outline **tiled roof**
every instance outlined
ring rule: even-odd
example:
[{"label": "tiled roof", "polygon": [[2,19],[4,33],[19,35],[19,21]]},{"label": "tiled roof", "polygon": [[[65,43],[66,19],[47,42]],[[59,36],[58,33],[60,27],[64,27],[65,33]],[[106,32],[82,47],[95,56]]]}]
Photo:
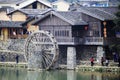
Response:
[{"label": "tiled roof", "polygon": [[81,19],[81,13],[79,12],[57,12],[54,11],[50,12],[50,13],[40,17],[40,18],[33,22],[33,24],[37,24],[38,22],[42,20],[49,15],[54,15],[58,17],[72,25],[87,25],[89,23],[87,23]]},{"label": "tiled roof", "polygon": [[0,11],[6,11],[8,13],[14,10],[14,8],[10,7],[2,7],[1,9],[0,7]]},{"label": "tiled roof", "polygon": [[81,7],[77,9],[79,11],[85,14],[91,15],[92,16],[101,20],[112,20],[117,17],[115,15],[104,10],[98,8],[86,7]]},{"label": "tiled roof", "polygon": [[34,9],[21,9],[18,11],[20,11],[29,15],[30,14],[34,14],[32,15],[36,14],[40,14],[44,11],[46,10]]},{"label": "tiled roof", "polygon": [[116,6],[116,7],[120,4],[120,0],[109,0],[109,6]]},{"label": "tiled roof", "polygon": [[21,28],[22,27],[21,24],[23,22],[13,21],[0,21],[0,29],[1,27],[14,28]]},{"label": "tiled roof", "polygon": [[0,4],[19,4],[21,5],[17,6],[19,9],[27,6],[36,1],[45,5],[48,7],[52,7],[51,6],[50,2],[43,0],[0,0]]},{"label": "tiled roof", "polygon": [[49,2],[45,0],[27,0],[25,1],[19,5],[19,8],[23,8],[35,2],[41,3],[42,4],[48,7],[52,7],[51,6],[50,2]]},{"label": "tiled roof", "polygon": [[27,24],[29,22],[35,19],[36,18],[32,16],[30,17],[26,20],[26,21],[22,23],[23,26]]},{"label": "tiled roof", "polygon": [[47,12],[51,11],[53,9],[42,9],[44,10],[38,9],[20,9],[12,11],[9,13],[7,14],[9,15],[17,11],[19,11],[27,15],[40,15]]},{"label": "tiled roof", "polygon": [[79,12],[58,12],[58,13],[69,21],[69,20],[75,24],[73,25],[87,25],[87,23],[86,22],[82,20],[81,15],[81,13]]},{"label": "tiled roof", "polygon": [[115,13],[119,11],[118,8],[119,7],[91,7],[94,8],[105,11],[114,15]]},{"label": "tiled roof", "polygon": [[0,0],[0,4],[18,4],[23,2],[27,0]]}]

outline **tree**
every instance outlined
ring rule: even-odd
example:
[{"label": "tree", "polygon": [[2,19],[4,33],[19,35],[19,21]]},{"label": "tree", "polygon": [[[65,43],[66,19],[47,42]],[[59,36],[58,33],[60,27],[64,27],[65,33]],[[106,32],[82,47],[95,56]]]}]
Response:
[{"label": "tree", "polygon": [[[113,26],[113,30],[117,33],[120,34],[120,4],[118,7],[118,12],[114,15],[116,15],[116,19],[114,20],[115,26],[114,28]],[[112,46],[112,48],[120,54],[120,37],[116,38],[116,44],[115,42]]]},{"label": "tree", "polygon": [[116,20],[115,18],[114,22],[116,25],[114,28],[115,32],[120,32],[120,4],[118,7],[119,11],[115,14],[116,16]]}]

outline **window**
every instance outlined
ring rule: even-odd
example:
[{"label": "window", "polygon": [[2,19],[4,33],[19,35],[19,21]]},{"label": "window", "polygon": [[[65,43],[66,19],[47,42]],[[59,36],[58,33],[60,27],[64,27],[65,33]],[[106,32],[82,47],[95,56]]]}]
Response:
[{"label": "window", "polygon": [[90,35],[88,36],[93,36],[93,31],[90,30],[88,34]]},{"label": "window", "polygon": [[19,4],[16,4],[16,6],[19,6]]},{"label": "window", "polygon": [[90,32],[87,34],[93,34],[88,36],[94,36],[95,37],[100,36],[100,22],[92,22],[88,23],[90,24]]},{"label": "window", "polygon": [[72,36],[75,37],[83,37],[84,33],[84,30],[76,29],[75,28],[72,32]]},{"label": "window", "polygon": [[53,5],[53,8],[56,9],[57,9],[58,6],[57,5]]},{"label": "window", "polygon": [[69,31],[65,30],[58,30],[60,31],[55,31],[55,36],[59,36],[68,37],[69,35]]}]

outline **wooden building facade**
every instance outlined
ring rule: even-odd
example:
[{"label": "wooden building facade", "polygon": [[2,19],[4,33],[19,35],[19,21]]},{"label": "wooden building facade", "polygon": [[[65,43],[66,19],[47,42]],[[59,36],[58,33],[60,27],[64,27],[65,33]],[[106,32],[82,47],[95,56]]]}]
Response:
[{"label": "wooden building facade", "polygon": [[[39,29],[34,26],[31,27],[29,23],[25,29],[23,25],[22,27],[22,23],[26,21],[26,19],[27,21],[29,17],[32,16],[40,15],[42,11],[44,11],[51,7],[50,3],[45,1],[39,0],[25,0],[19,1],[13,0],[11,1],[0,1],[1,6],[0,11],[0,22],[1,40],[6,40],[10,38],[9,36],[14,36],[12,35],[11,34],[11,30],[13,34],[13,32],[17,33],[15,34],[22,33],[24,34],[26,30],[26,33],[28,29],[28,31],[34,31]],[[17,39],[18,34],[16,37]],[[20,30],[18,29],[19,27],[20,29]],[[27,30],[26,29],[27,27]]]},{"label": "wooden building facade", "polygon": [[[71,46],[76,48],[77,56],[76,56],[78,61],[81,60],[89,60],[91,56],[92,57],[95,57],[97,61],[98,53],[98,51],[97,53],[99,47],[103,49],[101,50],[105,53],[102,53],[100,57],[102,57],[107,54],[107,55],[111,55],[113,54],[108,51],[110,50],[106,50],[110,44],[108,43],[106,43],[106,38],[110,38],[115,37],[114,35],[114,31],[112,34],[111,30],[114,26],[112,19],[116,17],[115,16],[104,11],[98,10],[100,9],[96,9],[95,8],[96,14],[90,13],[95,10],[93,9],[92,9],[88,12],[89,8],[88,10],[83,9],[80,11],[62,12],[50,11],[52,12],[48,13],[43,17],[38,19],[34,22],[33,21],[33,25],[38,25],[40,30],[46,30],[50,32],[54,35],[57,40],[60,50],[61,58],[64,58],[63,61],[64,63],[64,59],[66,60],[67,50],[67,48]],[[104,28],[108,30],[105,32]],[[103,14],[105,15],[100,15]],[[110,56],[105,56],[108,57]]]},{"label": "wooden building facade", "polygon": [[8,39],[14,39],[21,38],[26,38],[24,37],[23,37],[24,31],[22,26],[21,25],[22,22],[18,22],[8,21],[0,21],[0,40],[6,41]]},{"label": "wooden building facade", "polygon": [[[75,9],[65,12],[59,12],[52,10],[29,9],[21,9],[13,11],[9,13],[8,14],[12,23],[11,24],[15,23],[18,26],[13,25],[12,28],[9,24],[9,26],[3,25],[5,26],[0,26],[1,28],[1,32],[3,32],[8,33],[3,35],[11,35],[11,31],[13,33],[15,30],[17,34],[19,31],[24,33],[24,29],[25,29],[30,32],[30,31],[33,32],[37,30],[45,30],[51,32],[55,37],[58,43],[60,51],[60,63],[65,63],[67,58],[67,48],[70,47],[75,47],[77,55],[77,61],[82,60],[89,60],[91,56],[92,57],[95,57],[97,60],[97,57],[102,57],[103,57],[104,54],[111,55],[113,55],[112,54],[108,48],[111,42],[109,38],[111,38],[115,37],[114,32],[112,32],[112,28],[114,27],[113,21],[112,21],[115,17],[115,15],[114,14],[109,12],[106,10],[102,10],[98,8],[93,8],[83,7]],[[104,53],[103,53],[99,56],[99,52],[97,51],[101,48]],[[24,22],[19,24],[19,21],[24,21]],[[5,30],[7,31],[2,31],[3,28],[7,29]],[[22,28],[22,32],[21,30]]]}]

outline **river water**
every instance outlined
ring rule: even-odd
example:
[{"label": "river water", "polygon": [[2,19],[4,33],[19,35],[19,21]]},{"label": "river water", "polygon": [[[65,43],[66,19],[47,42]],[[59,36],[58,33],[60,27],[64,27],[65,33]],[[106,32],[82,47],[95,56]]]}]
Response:
[{"label": "river water", "polygon": [[118,73],[106,73],[90,72],[83,72],[77,71],[67,70],[69,71],[65,70],[59,70],[43,71],[28,71],[25,69],[9,68],[0,68],[0,80],[120,80],[120,74]]}]

